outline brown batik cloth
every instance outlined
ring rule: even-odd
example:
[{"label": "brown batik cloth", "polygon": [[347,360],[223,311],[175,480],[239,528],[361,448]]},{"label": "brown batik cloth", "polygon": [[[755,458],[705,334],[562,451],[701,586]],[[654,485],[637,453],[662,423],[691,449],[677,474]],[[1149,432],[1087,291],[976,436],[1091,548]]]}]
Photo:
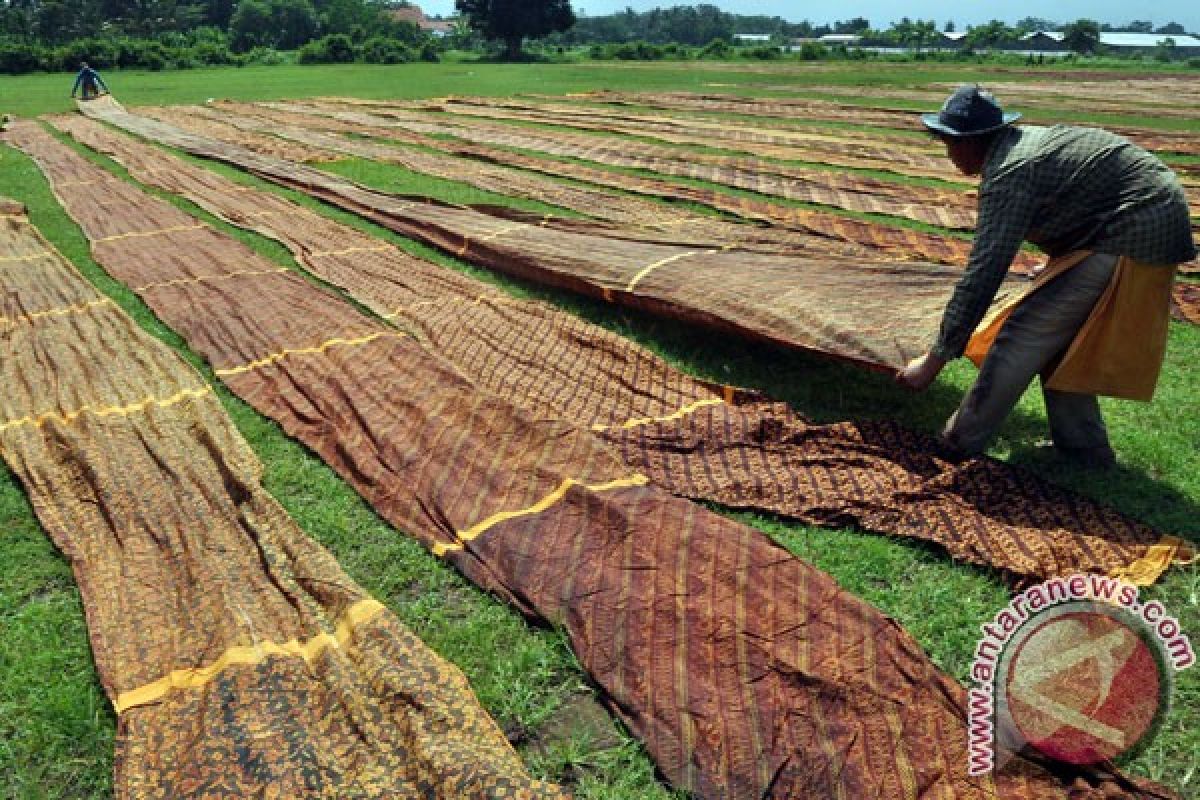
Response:
[{"label": "brown batik cloth", "polygon": [[938,542],[958,558],[1003,569],[1019,577],[1038,577],[1082,571],[1115,572],[1142,583],[1152,583],[1176,555],[1173,542],[1107,508],[1054,488],[1029,474],[986,459],[955,465],[938,458],[933,440],[888,422],[810,426],[783,406],[690,379],[630,341],[541,304],[518,300],[475,280],[413,258],[392,247],[268,193],[249,189],[74,116],[56,123],[86,144],[115,157],[140,179],[185,196],[219,216],[284,242],[312,273],[346,290],[381,316],[416,335],[479,384],[536,414],[551,412],[590,427],[618,447],[625,461],[673,492],[735,506],[774,511],[822,525],[849,525]]},{"label": "brown batik cloth", "polygon": [[[34,154],[54,183],[74,180],[82,195],[64,198],[92,241],[97,258],[114,274],[135,286],[154,310],[210,361],[231,388],[318,452],[388,519],[407,530],[474,580],[537,616],[563,626],[581,663],[674,784],[705,797],[912,796],[931,791],[950,797],[1064,797],[1066,775],[1051,775],[1023,759],[998,777],[966,778],[963,690],[938,671],[904,631],[760,533],[654,488],[578,423],[520,412],[411,339],[373,322],[309,284],[274,270],[252,252],[127,186],[33,129],[22,129],[16,141]],[[266,207],[255,217],[295,228],[294,208]],[[322,243],[321,256],[370,254],[340,239]],[[1133,786],[1121,776],[1090,772],[1079,779],[1094,786]],[[102,196],[125,232],[116,232],[93,210]],[[175,275],[170,286],[148,279]]]},{"label": "brown batik cloth", "polygon": [[306,536],[261,486],[261,467],[204,379],[95,290],[47,244],[12,206],[0,203],[0,287],[4,298],[0,313],[0,452],[26,488],[42,526],[71,564],[81,590],[99,680],[118,714],[114,787],[117,798],[446,798],[560,798],[557,788],[531,779],[494,722],[479,706],[461,672],[432,652],[342,571],[330,554]]}]

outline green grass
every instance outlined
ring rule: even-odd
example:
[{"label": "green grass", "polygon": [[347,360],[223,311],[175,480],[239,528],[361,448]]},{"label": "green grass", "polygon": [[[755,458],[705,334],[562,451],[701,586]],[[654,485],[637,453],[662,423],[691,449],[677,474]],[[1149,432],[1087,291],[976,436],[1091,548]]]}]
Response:
[{"label": "green grass", "polygon": [[[564,737],[544,735],[556,718],[592,692],[559,632],[530,626],[381,520],[321,461],[223,388],[203,363],[132,294],[91,261],[85,239],[58,207],[32,163],[11,149],[0,148],[0,191],[28,203],[34,223],[102,290],[154,335],[201,369],[264,464],[266,485],[306,531],[330,549],[353,577],[396,612],[424,641],[464,669],[482,702],[506,729],[519,735],[526,760],[537,774],[570,782],[580,798],[669,798],[643,751],[610,721],[606,730],[579,729]],[[114,718],[94,676],[77,590],[68,567],[41,531],[18,484],[4,471],[0,478],[0,695],[0,798],[101,798],[110,796]],[[450,268],[460,269],[523,296],[542,298],[644,344],[684,370],[702,377],[760,388],[815,420],[889,417],[931,431],[951,412],[973,376],[970,367],[955,364],[926,395],[900,393],[888,379],[826,360],[718,336],[679,324],[483,272],[296,193],[271,189]],[[1196,391],[1200,330],[1173,324],[1164,377],[1154,404],[1104,403],[1122,470],[1103,479],[1060,466],[1029,446],[1045,434],[1044,411],[1036,391],[1026,395],[992,452],[1193,541],[1200,540],[1200,402]],[[580,65],[503,66],[450,64],[393,67],[273,68],[165,73],[112,73],[110,83],[129,104],[193,102],[214,96],[255,99],[350,93],[365,97],[579,91],[587,88],[712,90],[706,82],[753,83],[763,76],[730,70],[700,71],[685,65],[627,68]],[[942,553],[914,542],[801,526],[766,515],[730,514],[761,529],[906,626],[940,665],[963,680],[980,624],[1006,602],[1008,591],[996,575],[951,563]],[[1173,710],[1157,740],[1128,767],[1194,795],[1200,782],[1200,669],[1179,674]],[[350,159],[328,169],[389,191],[430,195],[457,202],[502,202],[531,210],[551,210],[371,162]],[[67,75],[0,79],[0,104],[25,115],[66,110]],[[1161,599],[1193,637],[1200,637],[1200,573],[1177,568],[1144,595]],[[896,84],[965,77],[947,66],[892,65],[891,70],[797,71],[787,79],[817,83],[885,79]],[[215,222],[277,263],[296,266],[281,245]],[[246,183],[262,184],[227,167],[209,166]],[[184,201],[175,203],[213,221]]]}]

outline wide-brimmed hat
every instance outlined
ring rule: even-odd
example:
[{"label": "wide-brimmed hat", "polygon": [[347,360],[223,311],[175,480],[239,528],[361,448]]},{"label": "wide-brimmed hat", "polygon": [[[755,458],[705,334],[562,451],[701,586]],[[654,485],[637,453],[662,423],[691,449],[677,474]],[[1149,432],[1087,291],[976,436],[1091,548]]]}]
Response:
[{"label": "wide-brimmed hat", "polygon": [[922,121],[929,129],[954,137],[968,137],[989,133],[1011,124],[1022,116],[1018,113],[1005,113],[991,93],[976,85],[964,85],[955,90],[944,103],[942,108],[937,114],[922,114]]}]

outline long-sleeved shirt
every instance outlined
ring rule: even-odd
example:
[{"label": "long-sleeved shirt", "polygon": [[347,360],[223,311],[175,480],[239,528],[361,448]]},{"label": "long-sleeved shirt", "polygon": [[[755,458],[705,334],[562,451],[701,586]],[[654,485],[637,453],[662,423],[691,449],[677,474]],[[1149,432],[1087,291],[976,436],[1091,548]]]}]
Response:
[{"label": "long-sleeved shirt", "polygon": [[1048,127],[1023,126],[1006,129],[993,143],[985,161],[979,193],[977,230],[969,263],[946,308],[933,353],[948,360],[958,357],[989,307],[1023,240],[1041,246],[1051,257],[1079,249],[1129,256],[1143,263],[1168,265],[1186,262],[1196,257],[1186,197],[1176,175],[1153,155],[1119,136],[1103,130],[1063,126]]},{"label": "long-sleeved shirt", "polygon": [[108,88],[98,73],[90,67],[79,70],[72,90],[70,95],[74,96],[81,86],[89,83],[103,89],[107,92]]}]

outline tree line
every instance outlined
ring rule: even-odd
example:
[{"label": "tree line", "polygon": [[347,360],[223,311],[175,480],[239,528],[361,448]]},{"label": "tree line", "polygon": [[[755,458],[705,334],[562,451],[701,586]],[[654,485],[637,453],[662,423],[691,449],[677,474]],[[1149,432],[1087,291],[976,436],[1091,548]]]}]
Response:
[{"label": "tree line", "polygon": [[[437,40],[396,13],[411,4],[402,0],[0,0],[0,72],[74,69],[84,59],[100,67],[139,67],[155,69],[209,65],[288,62],[317,63],[360,61],[383,63],[438,59],[440,51],[451,48],[493,52],[498,58],[520,58],[523,44],[534,39],[544,49],[588,48],[594,58],[728,57],[732,52],[762,58],[779,57],[779,45],[833,33],[859,35],[864,44],[899,45],[920,50],[937,42],[941,32],[953,32],[954,24],[903,17],[877,29],[863,16],[829,23],[791,22],[777,16],[733,14],[708,3],[598,16],[576,15],[569,0],[455,0],[459,21],[452,35]],[[963,42],[967,51],[1005,47],[1035,30],[1064,30],[1071,48],[1083,52],[1093,51],[1101,31],[1121,31],[1181,35],[1185,29],[1175,21],[1157,28],[1148,20],[1135,20],[1119,27],[1084,19],[1063,25],[1047,19],[1027,17],[1010,26],[999,20],[968,28]],[[764,34],[771,38],[767,46],[733,51],[737,34]],[[825,50],[809,46],[803,57],[823,57]]]}]

